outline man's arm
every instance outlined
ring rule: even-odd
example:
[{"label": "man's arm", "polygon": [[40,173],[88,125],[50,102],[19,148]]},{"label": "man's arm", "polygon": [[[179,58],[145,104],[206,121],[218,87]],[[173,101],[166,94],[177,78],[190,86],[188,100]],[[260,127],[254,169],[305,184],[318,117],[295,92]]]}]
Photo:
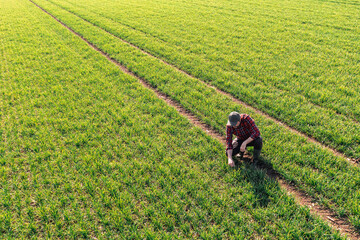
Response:
[{"label": "man's arm", "polygon": [[251,136],[250,136],[253,140],[259,137],[260,136],[260,132],[253,119],[249,116],[247,116],[246,120],[249,130],[250,128]]},{"label": "man's arm", "polygon": [[245,152],[247,144],[248,144],[254,140],[252,137],[250,137],[244,141],[240,147],[240,151],[243,152]]},{"label": "man's arm", "polygon": [[260,132],[253,119],[249,116],[248,116],[244,119],[245,121],[247,126],[250,130],[251,132],[251,136],[243,142],[240,148],[241,153],[242,152],[246,152],[245,151],[247,144],[248,144],[254,140],[258,137],[260,136]]},{"label": "man's arm", "polygon": [[226,136],[227,148],[226,150],[228,158],[228,164],[232,167],[236,166],[235,165],[235,164],[232,157],[233,149],[232,140],[232,136],[233,134],[231,126],[227,125],[226,128]]},{"label": "man's arm", "polygon": [[227,151],[228,161],[228,165],[232,167],[236,166],[235,165],[235,164],[232,157],[233,149],[228,149]]}]

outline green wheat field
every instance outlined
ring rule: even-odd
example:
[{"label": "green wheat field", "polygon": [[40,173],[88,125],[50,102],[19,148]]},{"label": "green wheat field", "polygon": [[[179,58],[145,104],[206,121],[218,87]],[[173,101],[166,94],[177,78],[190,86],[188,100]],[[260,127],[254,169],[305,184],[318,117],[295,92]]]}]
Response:
[{"label": "green wheat field", "polygon": [[[173,107],[86,43],[90,43],[160,91],[176,101],[185,109],[211,128],[224,135],[228,114],[233,111],[251,114],[260,130],[265,143],[261,157],[266,166],[278,172],[286,182],[295,186],[325,208],[332,210],[339,218],[347,219],[350,225],[360,234],[360,166],[350,162],[360,158],[360,0],[254,0],[31,0],[0,0],[0,239],[346,239],[346,237],[304,206],[300,206],[278,182],[267,175],[265,170],[242,161],[235,170],[228,166],[223,143],[194,125]],[[245,107],[213,88],[226,92],[254,108]],[[318,142],[309,141],[306,135]]]}]

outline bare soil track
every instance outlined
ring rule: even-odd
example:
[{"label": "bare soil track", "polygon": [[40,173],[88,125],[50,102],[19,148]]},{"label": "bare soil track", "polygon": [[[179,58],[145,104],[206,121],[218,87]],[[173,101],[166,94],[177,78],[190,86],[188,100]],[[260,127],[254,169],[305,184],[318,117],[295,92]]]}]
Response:
[{"label": "bare soil track", "polygon": [[[295,186],[286,182],[280,174],[270,167],[264,164],[258,164],[256,167],[265,171],[270,178],[277,180],[281,187],[294,197],[298,204],[308,207],[310,210],[311,214],[319,216],[329,224],[333,228],[338,230],[342,235],[346,235],[350,239],[360,239],[360,234],[349,222],[346,218],[339,218],[335,212],[318,204],[315,199],[309,196],[304,192],[300,190]],[[225,147],[225,136],[201,121],[189,111],[185,109],[176,101],[170,98],[170,97],[154,88],[148,83],[146,81],[130,71],[114,59],[90,42],[85,38],[37,4],[31,0],[28,0],[40,9],[61,24],[71,32],[79,37],[91,47],[95,50],[100,53],[117,66],[125,73],[134,77],[145,87],[155,92],[157,96],[167,102],[167,104],[177,109],[179,113],[188,118],[191,123],[205,131],[206,133],[222,142]],[[309,141],[325,146],[314,139],[305,135],[264,113],[231,96],[230,94],[220,90],[204,82],[208,86],[215,89],[220,93],[228,96],[232,98],[232,100],[242,105],[270,118],[279,124],[285,126],[292,131],[300,135],[307,137]],[[180,69],[140,49],[140,50],[149,55],[160,60],[164,63],[171,66],[193,78],[194,77]],[[335,153],[333,154],[344,156],[335,150],[329,149]],[[138,49],[138,47],[119,38],[121,40]],[[251,156],[244,156],[244,158],[249,160]]]}]

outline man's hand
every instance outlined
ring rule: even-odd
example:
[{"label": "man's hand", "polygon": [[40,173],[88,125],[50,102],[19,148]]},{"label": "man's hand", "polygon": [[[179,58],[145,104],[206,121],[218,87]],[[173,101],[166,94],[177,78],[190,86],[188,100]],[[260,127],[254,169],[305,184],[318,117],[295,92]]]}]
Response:
[{"label": "man's hand", "polygon": [[241,145],[240,148],[240,152],[245,152],[247,144],[248,144],[254,140],[255,139],[253,139],[250,137],[244,141]]},{"label": "man's hand", "polygon": [[228,149],[227,151],[228,161],[228,165],[232,167],[235,167],[235,164],[232,158],[233,149]]},{"label": "man's hand", "polygon": [[228,159],[228,165],[231,167],[235,167],[235,163],[234,163],[233,159],[229,158]]}]

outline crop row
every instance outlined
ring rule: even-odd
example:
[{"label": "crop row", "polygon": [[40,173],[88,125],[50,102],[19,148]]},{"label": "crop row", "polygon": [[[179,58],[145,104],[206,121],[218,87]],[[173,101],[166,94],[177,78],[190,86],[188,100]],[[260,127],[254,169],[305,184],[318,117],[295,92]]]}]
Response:
[{"label": "crop row", "polygon": [[164,239],[185,238],[222,239],[277,238],[341,239],[338,233],[333,233],[326,224],[311,216],[308,209],[296,205],[293,199],[280,189],[277,183],[267,177],[265,173],[246,164],[241,165],[237,172],[224,166],[222,144],[206,135],[203,131],[193,126],[175,110],[139,84],[137,80],[121,72],[117,67],[91,48],[80,39],[28,1],[16,0],[10,1],[0,0],[0,50],[1,54],[0,93],[0,231],[2,238],[78,238]]},{"label": "crop row", "polygon": [[218,93],[201,82],[182,73],[154,58],[127,44],[98,27],[47,1],[37,0],[39,4],[84,37],[139,76],[147,80],[150,84],[179,102],[187,109],[219,132],[223,132],[228,113],[235,110],[249,113],[255,120],[265,141],[264,153],[266,161],[270,164],[288,180],[293,182],[328,207],[337,211],[340,216],[348,216],[350,220],[356,227],[360,227],[360,193],[359,189],[360,181],[359,168],[351,164],[345,159],[334,154],[320,145],[309,141],[304,137],[298,135],[264,116],[233,102],[230,98]]},{"label": "crop row", "polygon": [[[266,112],[274,117],[332,147],[354,158],[360,158],[360,133],[359,83],[359,32],[354,24],[357,20],[357,9],[344,5],[327,4],[327,8],[313,1],[297,3],[278,1],[268,1],[259,6],[254,3],[217,1],[213,7],[197,5],[202,2],[186,3],[178,2],[169,4],[165,1],[149,2],[145,1],[123,2],[101,1],[101,8],[97,2],[62,0],[56,4],[157,56],[201,79],[208,82],[244,101]],[[235,5],[242,6],[238,13],[233,11]],[[338,26],[338,22],[342,23],[343,27]],[[314,13],[314,9],[322,10]]]}]

